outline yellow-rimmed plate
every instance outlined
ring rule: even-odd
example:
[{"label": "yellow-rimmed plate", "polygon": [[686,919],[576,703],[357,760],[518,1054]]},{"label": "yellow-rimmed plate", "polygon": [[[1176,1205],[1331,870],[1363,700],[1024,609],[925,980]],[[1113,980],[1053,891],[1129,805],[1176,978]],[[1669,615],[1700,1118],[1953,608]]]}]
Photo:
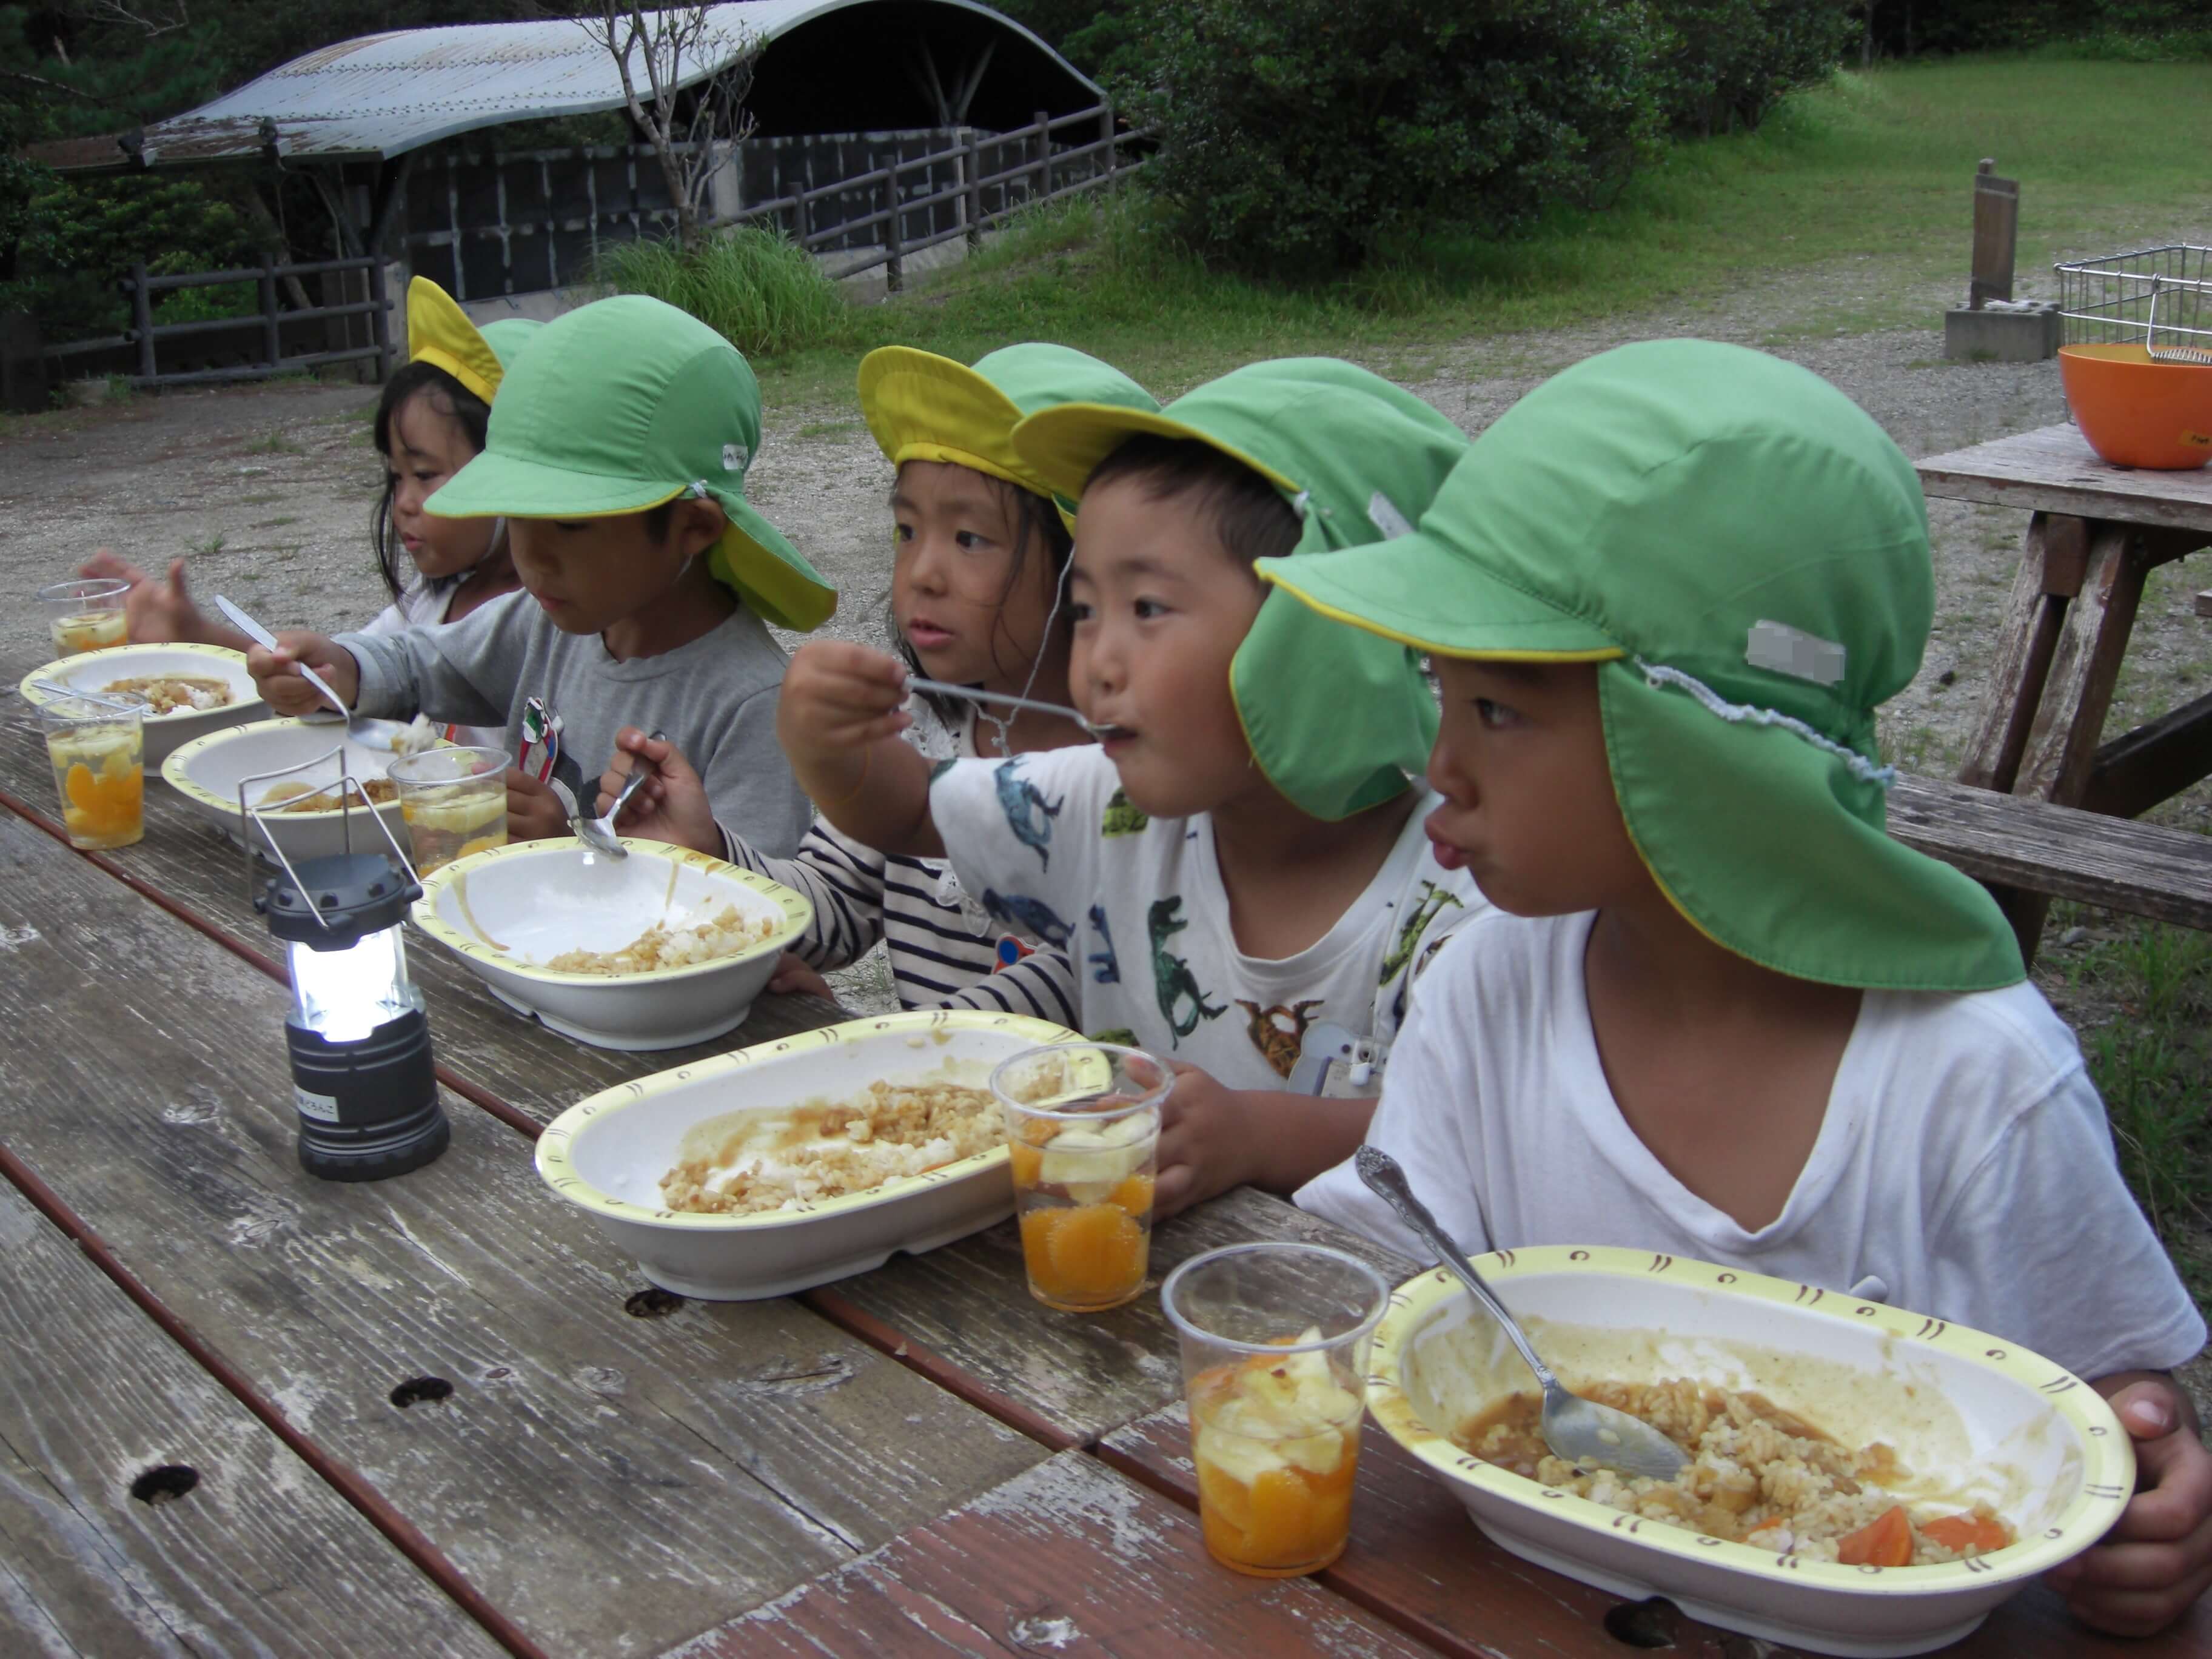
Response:
[{"label": "yellow-rimmed plate", "polygon": [[1924,1653],[1964,1638],[1996,1603],[2100,1539],[2133,1492],[2135,1459],[2127,1435],[2095,1390],[2050,1360],[1980,1331],[1801,1284],[1648,1251],[1557,1246],[1493,1253],[1475,1261],[1566,1383],[1675,1377],[1763,1393],[1849,1445],[1888,1443],[1914,1478],[1899,1494],[1912,1501],[1990,1501],[2015,1530],[2018,1542],[1972,1561],[1887,1569],[1808,1561],[1626,1514],[1474,1459],[1447,1437],[1470,1416],[1533,1382],[1494,1324],[1440,1267],[1395,1290],[1371,1351],[1369,1406],[1384,1428],[1460,1496],[1482,1531],[1517,1555],[1626,1596],[1667,1595],[1695,1617],[1757,1637],[1833,1655],[1888,1656]]},{"label": "yellow-rimmed plate", "polygon": [[[471,854],[430,873],[410,914],[418,927],[456,955],[511,1007],[580,1041],[616,1049],[642,1050],[685,1046],[720,1036],[741,1024],[784,950],[811,924],[811,905],[802,895],[717,858],[658,842],[623,839],[630,856],[618,860],[592,854],[573,837],[507,844]],[[655,923],[716,914],[726,904],[772,925],[766,938],[732,954],[696,963],[611,976],[557,970],[540,965],[569,951],[620,951]]]},{"label": "yellow-rimmed plate", "polygon": [[208,709],[181,709],[165,715],[149,715],[143,720],[144,762],[157,765],[189,740],[264,717],[268,714],[240,651],[201,644],[165,643],[110,647],[55,660],[31,672],[18,686],[20,695],[34,706],[47,701],[52,694],[38,689],[37,682],[51,681],[80,690],[99,692],[119,680],[178,676],[222,681],[230,695],[229,702]]},{"label": "yellow-rimmed plate", "polygon": [[[333,717],[326,720],[283,719],[259,720],[209,733],[178,747],[161,764],[161,775],[191,806],[240,846],[249,845],[247,827],[239,808],[240,781],[292,768],[302,769],[286,776],[246,785],[247,805],[254,808],[280,783],[304,783],[318,788],[335,785],[344,770],[363,783],[384,777],[395,756],[389,750],[366,748],[349,739],[345,725]],[[348,812],[334,809],[294,812],[264,811],[257,814],[288,858],[297,861],[342,853],[348,847]],[[388,852],[386,842],[357,800],[351,803],[350,844],[354,852]],[[409,843],[397,800],[375,808],[403,849]],[[266,842],[256,833],[250,843],[265,855]]]},{"label": "yellow-rimmed plate", "polygon": [[537,1170],[553,1191],[591,1216],[656,1284],[682,1294],[713,1299],[750,1299],[782,1295],[878,1267],[896,1250],[921,1253],[988,1226],[1012,1212],[1013,1194],[1003,1138],[986,1152],[856,1194],[816,1200],[799,1207],[741,1216],[689,1213],[664,1207],[659,1182],[688,1152],[685,1137],[706,1124],[717,1134],[753,1114],[778,1115],[810,1102],[852,1100],[878,1080],[902,1083],[942,1080],[982,1088],[997,1062],[1036,1044],[1076,1041],[1073,1032],[1035,1018],[978,1011],[937,1009],[859,1020],[766,1043],[619,1085],[584,1100],[558,1116],[537,1143]]}]

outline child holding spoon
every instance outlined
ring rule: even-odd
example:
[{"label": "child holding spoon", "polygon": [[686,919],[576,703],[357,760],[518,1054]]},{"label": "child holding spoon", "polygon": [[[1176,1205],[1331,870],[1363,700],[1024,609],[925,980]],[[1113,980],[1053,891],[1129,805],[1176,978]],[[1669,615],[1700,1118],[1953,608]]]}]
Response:
[{"label": "child holding spoon", "polygon": [[[1087,732],[1050,705],[1066,702],[1070,632],[1060,601],[1072,538],[1048,486],[1012,452],[1010,433],[1027,412],[1078,400],[1149,412],[1158,404],[1133,381],[1095,358],[1062,346],[1031,343],[1000,349],[969,367],[908,348],[883,348],[862,362],[858,390],[870,430],[897,471],[890,502],[895,528],[890,627],[908,670],[945,684],[955,695],[922,693],[951,733],[956,754],[998,757],[1087,742]],[[617,736],[618,755],[600,785],[602,810],[641,757],[653,769],[623,818],[623,830],[724,856],[805,894],[814,904],[814,926],[770,981],[771,989],[831,994],[820,972],[851,964],[883,939],[902,1007],[959,1006],[1003,1010],[1073,1024],[1076,1007],[1065,954],[1031,942],[963,892],[942,860],[880,854],[817,819],[793,859],[773,858],[718,823],[686,758],[631,727]],[[971,688],[1006,702],[970,702]]]},{"label": "child holding spoon", "polygon": [[[441,288],[419,276],[409,284],[406,317],[410,360],[386,382],[375,412],[372,435],[386,475],[371,526],[379,571],[392,602],[361,630],[377,636],[458,621],[520,586],[501,520],[439,518],[424,512],[426,499],[483,449],[490,409],[508,367],[540,324],[525,319],[501,319],[478,329]],[[173,561],[165,577],[153,577],[104,548],[83,566],[81,574],[125,580],[130,637],[135,643],[191,642],[246,651],[253,643],[243,632],[203,611],[187,590],[185,560]],[[456,727],[450,735],[457,744],[500,746],[503,734],[499,727]]]}]

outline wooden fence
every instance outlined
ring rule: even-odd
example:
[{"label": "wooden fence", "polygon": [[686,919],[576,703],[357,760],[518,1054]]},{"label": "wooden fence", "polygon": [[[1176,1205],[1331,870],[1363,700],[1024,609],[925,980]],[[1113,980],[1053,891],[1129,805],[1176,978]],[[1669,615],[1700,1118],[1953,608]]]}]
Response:
[{"label": "wooden fence", "polygon": [[[303,371],[339,362],[374,359],[380,381],[391,373],[394,356],[385,263],[381,258],[363,257],[313,263],[283,264],[182,275],[153,276],[142,261],[120,285],[132,303],[133,327],[122,335],[46,347],[40,355],[57,369],[69,357],[136,349],[132,384],[143,388],[213,383]],[[255,315],[155,324],[153,297],[159,293],[246,282],[257,283],[258,308]],[[212,337],[246,356],[244,362],[195,369],[162,371],[157,350],[161,343]],[[323,277],[342,289],[365,285],[366,299],[289,310],[279,307],[279,282],[309,276]],[[331,321],[364,319],[365,328],[347,322],[345,333],[364,337],[333,349],[328,344]]]},{"label": "wooden fence", "polygon": [[[1031,125],[999,135],[967,129],[823,138],[818,145],[891,152],[894,159],[714,216],[715,225],[775,224],[809,252],[856,255],[832,270],[840,277],[884,267],[890,287],[899,287],[908,255],[963,237],[970,241],[1018,208],[1088,190],[1132,171],[1142,160],[1123,152],[1151,136],[1149,131],[1116,133],[1109,104],[1056,118],[1040,111]],[[650,149],[602,147],[477,158],[453,151],[417,167],[409,181],[410,223],[404,240],[409,264],[464,301],[557,287],[586,278],[602,242],[667,233],[676,222]]]}]

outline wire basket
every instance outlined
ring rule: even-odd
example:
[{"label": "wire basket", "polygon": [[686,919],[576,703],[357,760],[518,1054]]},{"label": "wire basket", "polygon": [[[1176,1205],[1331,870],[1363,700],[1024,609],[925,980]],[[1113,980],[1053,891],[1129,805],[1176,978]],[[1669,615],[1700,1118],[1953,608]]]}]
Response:
[{"label": "wire basket", "polygon": [[2212,348],[2212,247],[2176,244],[2094,258],[2057,264],[2063,343],[2161,343]]}]

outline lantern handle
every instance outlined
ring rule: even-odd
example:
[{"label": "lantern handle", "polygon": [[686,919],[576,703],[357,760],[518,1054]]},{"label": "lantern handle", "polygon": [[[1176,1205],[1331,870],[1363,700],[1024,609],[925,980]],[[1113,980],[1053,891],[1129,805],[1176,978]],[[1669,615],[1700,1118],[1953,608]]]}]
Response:
[{"label": "lantern handle", "polygon": [[[247,830],[245,836],[246,895],[249,908],[254,908],[256,876],[253,831],[258,829],[269,850],[296,890],[305,894],[307,887],[258,806],[246,804],[246,785],[283,777],[337,759],[341,772],[335,787],[338,792],[343,852],[351,855],[351,799],[357,794],[386,842],[403,874],[412,877],[414,865],[367,793],[363,785],[345,765],[343,743],[331,750],[290,765],[239,778],[236,787],[241,821]],[[331,923],[312,904],[308,911],[325,931],[331,931]]]}]

